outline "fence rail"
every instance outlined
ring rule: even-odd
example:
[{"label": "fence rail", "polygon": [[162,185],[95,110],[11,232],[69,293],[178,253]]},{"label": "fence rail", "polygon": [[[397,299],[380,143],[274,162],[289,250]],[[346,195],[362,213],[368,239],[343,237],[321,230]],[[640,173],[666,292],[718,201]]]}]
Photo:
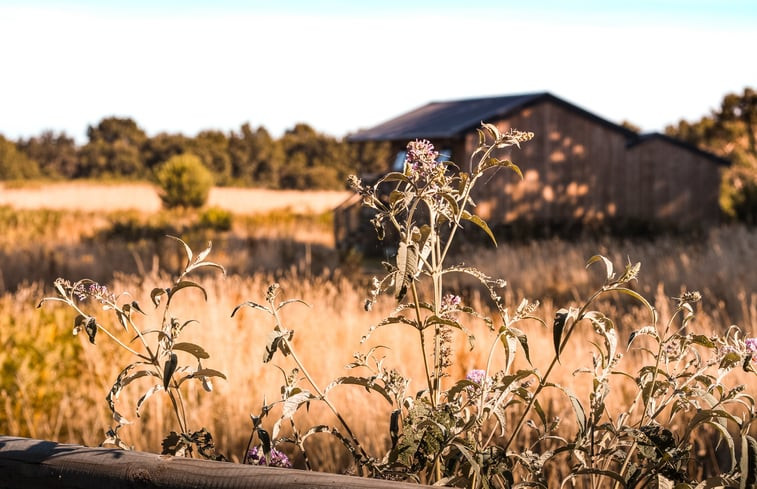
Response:
[{"label": "fence rail", "polygon": [[181,489],[219,488],[230,489],[323,489],[344,488],[367,489],[418,489],[423,487],[414,484],[288,469],[254,466],[159,455],[141,452],[104,448],[92,448],[49,441],[7,436],[0,436],[0,489],[26,489],[49,488],[72,489],[138,489],[142,488]]}]

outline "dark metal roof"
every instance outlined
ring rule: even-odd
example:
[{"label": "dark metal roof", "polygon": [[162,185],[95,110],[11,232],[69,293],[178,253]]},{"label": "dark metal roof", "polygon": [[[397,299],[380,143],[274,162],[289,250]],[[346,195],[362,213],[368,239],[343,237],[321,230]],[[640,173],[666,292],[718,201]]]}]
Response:
[{"label": "dark metal roof", "polygon": [[372,141],[405,140],[420,138],[439,139],[456,137],[474,127],[478,127],[481,122],[503,117],[517,109],[533,103],[549,96],[547,92],[482,98],[430,103],[371,128],[362,130],[348,137],[348,141]]}]

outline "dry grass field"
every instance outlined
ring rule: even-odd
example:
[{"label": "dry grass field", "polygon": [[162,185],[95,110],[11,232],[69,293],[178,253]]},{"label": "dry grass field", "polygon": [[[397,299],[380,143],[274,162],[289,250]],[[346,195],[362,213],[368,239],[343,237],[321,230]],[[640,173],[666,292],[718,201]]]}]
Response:
[{"label": "dry grass field", "polygon": [[[262,362],[266,335],[273,325],[268,317],[249,308],[231,319],[233,308],[247,299],[262,302],[267,284],[279,280],[286,298],[303,298],[311,307],[294,304],[284,311],[284,322],[295,331],[294,344],[321,386],[341,374],[355,351],[386,344],[387,365],[400,368],[414,379],[410,391],[421,388],[421,367],[416,336],[400,325],[379,329],[364,346],[359,339],[394,307],[390,301],[380,301],[370,313],[363,310],[367,277],[352,264],[341,267],[333,250],[330,222],[321,212],[339,203],[344,193],[296,193],[310,204],[299,204],[291,194],[272,194],[224,188],[226,204],[215,204],[235,210],[232,230],[221,233],[199,233],[187,237],[197,246],[212,238],[215,243],[211,258],[229,269],[228,277],[205,275],[200,281],[209,293],[207,302],[194,290],[177,297],[175,316],[199,320],[187,330],[186,340],[202,344],[211,355],[204,365],[225,372],[229,380],[216,381],[213,393],[188,391],[191,426],[209,428],[222,452],[240,458],[250,432],[250,414],[258,412],[265,397],[269,401],[278,397],[282,372]],[[166,239],[102,237],[124,215],[146,227],[161,213],[145,208],[124,214],[130,196],[148,202],[149,186],[97,188],[102,202],[94,208],[72,202],[89,190],[57,185],[59,194],[47,187],[0,190],[0,206],[12,201],[15,207],[0,210],[0,345],[0,433],[98,445],[110,423],[104,397],[120,369],[130,360],[103,337],[96,346],[70,334],[75,315],[63,307],[50,304],[36,310],[37,301],[50,291],[51,282],[58,274],[74,280],[87,276],[106,283],[116,293],[127,291],[142,304],[149,304],[152,287],[168,285],[168,274],[178,266],[176,244]],[[643,262],[636,289],[651,299],[664,322],[670,314],[670,299],[687,288],[701,290],[704,296],[692,327],[705,334],[722,331],[736,322],[752,337],[757,334],[757,230],[724,227],[699,238],[642,240],[599,239],[576,242],[552,240],[465,251],[465,261],[509,282],[504,301],[511,308],[523,297],[542,300],[537,314],[549,323],[558,308],[574,304],[602,283],[601,271],[584,269],[586,258],[601,252],[621,267],[629,260]],[[335,398],[375,455],[388,444],[387,410],[379,397],[360,388],[340,387]],[[137,448],[159,452],[161,438],[173,428],[167,401],[158,397],[149,401],[140,420],[129,409],[150,385],[135,383],[120,396],[120,408],[136,422],[124,430],[124,437]],[[590,361],[592,331],[588,328],[572,342],[570,358],[562,365],[554,380],[571,385],[581,399],[589,395],[589,377],[574,376],[575,368]],[[465,338],[457,338],[456,361],[450,372],[450,382],[464,377],[467,370],[483,366],[490,336],[483,325],[471,321],[469,326],[479,337],[478,348],[469,352]],[[623,345],[630,330],[649,323],[649,315],[632,301],[616,298],[602,301],[598,308],[617,321]],[[551,359],[551,333],[536,322],[523,325],[531,343],[534,365],[543,366]],[[324,470],[341,470],[347,455],[317,437],[314,465]],[[486,296],[464,280],[456,284],[466,304],[487,310]],[[557,396],[545,406],[549,414],[570,418],[570,407]],[[615,406],[627,401],[628,381],[618,379],[613,391]],[[638,354],[626,355],[622,369],[632,373],[638,369]],[[159,327],[160,311],[149,311],[141,325]],[[314,421],[333,422],[321,408],[313,406],[309,415]],[[742,374],[734,379],[755,393],[754,379]],[[159,221],[190,220],[192,215],[159,215]],[[28,210],[54,200],[58,210]],[[275,202],[291,202],[290,211],[283,211]],[[124,200],[111,200],[118,189]],[[286,370],[293,365],[277,361]],[[254,206],[271,205],[264,211]]]},{"label": "dry grass field", "polygon": [[[8,187],[0,182],[0,206],[8,205],[18,209],[55,209],[71,211],[113,211],[134,210],[147,213],[160,211],[161,203],[156,187],[146,183],[96,183],[92,182],[68,183],[47,183]],[[320,213],[333,209],[349,196],[350,192],[332,191],[310,191],[306,192],[292,190],[278,191],[262,189],[216,187],[211,190],[208,200],[208,206],[226,209],[239,214],[257,214],[286,209],[303,213]]]}]

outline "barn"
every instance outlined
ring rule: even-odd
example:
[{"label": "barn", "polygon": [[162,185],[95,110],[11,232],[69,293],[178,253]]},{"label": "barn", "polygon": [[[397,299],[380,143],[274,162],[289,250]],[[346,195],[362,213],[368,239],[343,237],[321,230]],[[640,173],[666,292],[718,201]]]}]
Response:
[{"label": "barn", "polygon": [[[409,140],[429,139],[441,153],[459,164],[467,163],[478,142],[477,129],[482,121],[495,124],[502,132],[512,128],[535,133],[535,139],[512,151],[509,157],[522,169],[524,178],[520,179],[511,172],[499,171],[474,197],[477,204],[476,212],[494,228],[523,225],[533,228],[546,227],[553,229],[573,227],[621,230],[626,229],[680,229],[704,227],[719,223],[721,217],[718,201],[721,169],[727,161],[682,142],[658,133],[640,134],[607,120],[549,93],[534,93],[430,103],[371,128],[362,130],[348,137],[351,142],[390,141],[397,158],[386,163],[386,170],[402,168],[403,150]],[[351,205],[346,202],[343,211]]]}]

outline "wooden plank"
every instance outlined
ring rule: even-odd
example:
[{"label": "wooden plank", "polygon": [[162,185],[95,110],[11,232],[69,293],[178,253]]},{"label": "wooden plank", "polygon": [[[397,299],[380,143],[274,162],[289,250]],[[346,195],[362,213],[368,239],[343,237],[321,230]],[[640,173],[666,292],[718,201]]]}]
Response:
[{"label": "wooden plank", "polygon": [[263,489],[349,488],[364,489],[417,489],[423,487],[416,484],[389,481],[290,469],[245,465],[159,455],[141,452],[104,448],[91,448],[48,441],[6,436],[0,436],[0,489],[40,489],[44,488],[75,489],[104,489],[149,488],[174,489],[186,488]]}]

